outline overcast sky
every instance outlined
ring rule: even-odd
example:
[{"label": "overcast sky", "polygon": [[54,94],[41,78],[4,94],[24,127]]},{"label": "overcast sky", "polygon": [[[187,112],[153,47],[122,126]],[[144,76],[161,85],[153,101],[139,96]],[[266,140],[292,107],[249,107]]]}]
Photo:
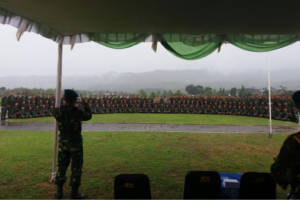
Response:
[{"label": "overcast sky", "polygon": [[[76,44],[72,52],[69,45],[64,45],[63,66],[63,75],[68,76],[91,75],[101,75],[110,71],[119,72],[143,72],[155,70],[173,70],[196,69],[203,69],[221,71],[225,73],[236,73],[247,70],[266,70],[267,57],[269,57],[271,69],[273,70],[288,69],[300,69],[300,46],[299,42],[287,47],[267,53],[255,53],[242,50],[229,44],[223,45],[220,53],[216,52],[204,58],[194,61],[187,61],[176,57],[165,50],[162,46],[158,45],[158,51],[154,53],[149,42],[143,43],[127,49],[120,50],[108,48],[93,42],[86,42],[88,43]],[[57,43],[33,33],[24,33],[19,43],[16,39],[16,29],[8,25],[0,25],[0,47],[1,69],[0,76],[10,76],[15,75],[19,76],[36,75],[56,75],[57,57]]]}]

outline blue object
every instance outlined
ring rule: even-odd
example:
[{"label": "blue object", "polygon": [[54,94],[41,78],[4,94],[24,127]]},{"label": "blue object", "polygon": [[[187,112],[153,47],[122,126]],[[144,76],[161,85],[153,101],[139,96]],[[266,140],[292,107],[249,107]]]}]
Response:
[{"label": "blue object", "polygon": [[242,174],[243,173],[234,173],[220,172],[221,180],[221,199],[237,199],[238,197],[240,185],[240,181]]}]

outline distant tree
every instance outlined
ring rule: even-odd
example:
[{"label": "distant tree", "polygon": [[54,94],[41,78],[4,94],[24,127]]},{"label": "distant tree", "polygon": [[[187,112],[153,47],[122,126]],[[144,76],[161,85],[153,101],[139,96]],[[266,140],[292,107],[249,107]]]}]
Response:
[{"label": "distant tree", "polygon": [[242,84],[239,94],[239,96],[243,97],[246,96],[251,96],[252,95]]},{"label": "distant tree", "polygon": [[264,96],[268,96],[268,89],[267,88],[263,88],[263,94]]},{"label": "distant tree", "polygon": [[169,97],[174,95],[174,92],[172,90],[168,90],[166,96]]},{"label": "distant tree", "polygon": [[213,95],[213,91],[211,87],[205,87],[204,90],[204,95],[209,96]]},{"label": "distant tree", "polygon": [[180,90],[176,90],[175,95],[176,96],[183,96],[184,95]]},{"label": "distant tree", "polygon": [[55,89],[46,89],[45,92],[47,94],[55,94]]},{"label": "distant tree", "polygon": [[161,91],[159,89],[156,93],[156,97],[157,97],[161,96]]},{"label": "distant tree", "polygon": [[5,87],[0,87],[0,96],[4,95],[4,93],[8,92]]},{"label": "distant tree", "polygon": [[201,85],[197,85],[196,87],[198,92],[197,93],[197,94],[202,95],[204,95],[204,87]]},{"label": "distant tree", "polygon": [[286,87],[282,85],[280,85],[280,91],[281,89],[280,93],[283,95],[287,95],[288,94],[287,87]]},{"label": "distant tree", "polygon": [[226,92],[225,88],[219,88],[219,91],[215,93],[219,96],[225,96],[226,94]]},{"label": "distant tree", "polygon": [[145,90],[141,89],[139,92],[139,95],[142,97],[147,97],[147,92]]},{"label": "distant tree", "polygon": [[248,95],[247,94],[247,93],[245,88],[242,84],[239,94],[239,96],[243,97]]},{"label": "distant tree", "polygon": [[236,96],[237,94],[237,90],[234,86],[234,88],[231,88],[230,93],[231,96]]},{"label": "distant tree", "polygon": [[150,92],[152,93],[148,96],[152,98],[157,97],[157,94],[154,92]]},{"label": "distant tree", "polygon": [[191,84],[187,86],[186,87],[185,89],[188,94],[192,95],[196,95],[200,93],[199,90],[198,86],[195,86]]},{"label": "distant tree", "polygon": [[218,91],[216,89],[212,89],[212,94],[213,96],[217,96],[218,95]]}]

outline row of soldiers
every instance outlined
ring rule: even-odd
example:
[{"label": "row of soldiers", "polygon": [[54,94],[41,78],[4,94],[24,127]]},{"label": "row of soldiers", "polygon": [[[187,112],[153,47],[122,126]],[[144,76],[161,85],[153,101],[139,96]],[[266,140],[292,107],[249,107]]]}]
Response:
[{"label": "row of soldiers", "polygon": [[14,95],[12,92],[10,95],[6,94],[1,98],[1,120],[4,120],[6,117],[11,118],[30,118],[37,117],[52,116],[55,106],[55,95],[40,95],[40,94],[32,96],[20,94]]},{"label": "row of soldiers", "polygon": [[[135,96],[106,96],[102,97],[94,96],[88,97],[81,97],[81,99],[89,104],[93,114],[116,113],[184,113],[207,114],[214,114],[237,115],[261,117],[269,118],[269,111],[268,98],[264,96],[236,97],[205,96],[184,96],[152,98],[147,98]],[[49,116],[53,115],[55,104],[55,95],[39,95],[34,96],[22,95],[4,95],[2,98],[2,114],[1,119],[4,119],[6,114],[8,114],[8,118],[27,118]],[[272,118],[274,119],[288,121],[297,121],[297,114],[290,96],[272,96]]]}]

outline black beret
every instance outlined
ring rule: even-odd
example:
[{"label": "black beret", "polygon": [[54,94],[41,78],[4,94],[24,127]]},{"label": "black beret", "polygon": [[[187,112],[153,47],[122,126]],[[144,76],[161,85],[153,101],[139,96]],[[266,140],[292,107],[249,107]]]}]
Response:
[{"label": "black beret", "polygon": [[292,98],[294,102],[296,105],[300,105],[300,90],[298,91],[297,91],[293,94]]},{"label": "black beret", "polygon": [[77,92],[71,89],[65,89],[64,92],[64,99],[68,102],[75,102],[78,96]]}]

